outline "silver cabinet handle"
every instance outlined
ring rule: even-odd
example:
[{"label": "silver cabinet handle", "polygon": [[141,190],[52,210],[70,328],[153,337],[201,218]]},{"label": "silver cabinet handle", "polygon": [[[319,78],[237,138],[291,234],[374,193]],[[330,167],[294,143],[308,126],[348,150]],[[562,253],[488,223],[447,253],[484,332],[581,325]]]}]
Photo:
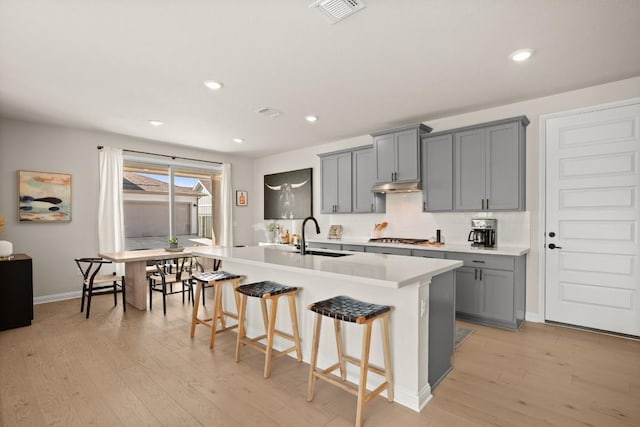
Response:
[{"label": "silver cabinet handle", "polygon": [[489,210],[489,199],[486,199],[486,210]]},{"label": "silver cabinet handle", "polygon": [[394,179],[394,174],[392,171],[391,176],[391,181],[395,180]]},{"label": "silver cabinet handle", "polygon": [[472,260],[472,262],[477,263],[485,263],[485,261],[477,260]]},{"label": "silver cabinet handle", "polygon": [[484,210],[484,199],[481,199],[481,210]]},{"label": "silver cabinet handle", "polygon": [[474,276],[474,280],[477,280],[478,273],[478,269],[474,269],[474,274],[475,272]]},{"label": "silver cabinet handle", "polygon": [[482,271],[484,270],[480,269],[479,270],[479,280],[483,281],[482,280]]}]

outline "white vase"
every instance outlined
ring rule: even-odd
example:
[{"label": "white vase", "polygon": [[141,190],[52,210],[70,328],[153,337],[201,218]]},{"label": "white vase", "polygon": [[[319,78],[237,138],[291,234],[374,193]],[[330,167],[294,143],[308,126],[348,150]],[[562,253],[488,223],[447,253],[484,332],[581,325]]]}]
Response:
[{"label": "white vase", "polygon": [[10,256],[13,252],[13,247],[12,243],[8,241],[0,240],[0,257],[6,257]]}]

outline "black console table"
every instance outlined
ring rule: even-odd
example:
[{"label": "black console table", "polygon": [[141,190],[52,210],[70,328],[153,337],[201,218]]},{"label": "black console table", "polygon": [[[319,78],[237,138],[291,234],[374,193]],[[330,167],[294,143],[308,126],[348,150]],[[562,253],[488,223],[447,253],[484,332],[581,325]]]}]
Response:
[{"label": "black console table", "polygon": [[24,254],[14,254],[11,259],[5,260],[0,260],[0,330],[4,330],[31,325],[33,317],[33,294],[32,271],[32,258]]}]

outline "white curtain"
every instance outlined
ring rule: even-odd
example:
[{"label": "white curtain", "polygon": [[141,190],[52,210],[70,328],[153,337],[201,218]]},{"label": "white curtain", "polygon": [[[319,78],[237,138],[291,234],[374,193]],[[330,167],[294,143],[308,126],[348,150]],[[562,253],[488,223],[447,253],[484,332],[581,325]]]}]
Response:
[{"label": "white curtain", "polygon": [[122,188],[123,178],[123,159],[122,150],[109,147],[104,147],[100,150],[99,157],[100,178],[99,197],[98,228],[99,248],[99,252],[118,252],[124,250],[124,226],[123,203],[123,192]]},{"label": "white curtain", "polygon": [[221,232],[219,243],[222,246],[233,247],[233,219],[232,215],[233,199],[231,177],[231,165],[226,163],[222,165],[221,184],[221,211],[222,215]]}]

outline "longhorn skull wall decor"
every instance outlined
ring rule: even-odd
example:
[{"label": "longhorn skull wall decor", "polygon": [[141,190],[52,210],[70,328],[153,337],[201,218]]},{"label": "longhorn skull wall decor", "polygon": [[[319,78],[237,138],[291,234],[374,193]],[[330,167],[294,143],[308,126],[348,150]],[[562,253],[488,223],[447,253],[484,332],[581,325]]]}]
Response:
[{"label": "longhorn skull wall decor", "polygon": [[303,169],[268,175],[264,175],[264,219],[303,219],[313,214],[312,203],[312,168]]}]

